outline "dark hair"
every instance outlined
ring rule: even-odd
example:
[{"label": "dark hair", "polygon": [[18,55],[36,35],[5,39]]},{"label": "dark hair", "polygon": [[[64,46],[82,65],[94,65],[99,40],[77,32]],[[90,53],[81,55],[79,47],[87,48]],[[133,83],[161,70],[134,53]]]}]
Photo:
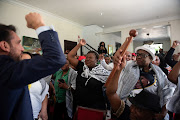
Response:
[{"label": "dark hair", "polygon": [[31,56],[32,59],[33,55],[29,52],[23,52],[23,54],[27,54]]},{"label": "dark hair", "polygon": [[97,60],[98,60],[99,56],[95,51],[90,51],[86,54],[93,53],[94,54]]},{"label": "dark hair", "polygon": [[99,45],[99,47],[103,46],[100,44],[104,43],[103,47],[104,46],[105,48],[105,42],[100,42]]},{"label": "dark hair", "polygon": [[12,37],[10,32],[12,31],[16,32],[16,30],[15,26],[11,25],[7,25],[9,26],[2,24],[0,24],[0,41],[5,41],[9,43],[11,42],[9,41],[13,38]]}]

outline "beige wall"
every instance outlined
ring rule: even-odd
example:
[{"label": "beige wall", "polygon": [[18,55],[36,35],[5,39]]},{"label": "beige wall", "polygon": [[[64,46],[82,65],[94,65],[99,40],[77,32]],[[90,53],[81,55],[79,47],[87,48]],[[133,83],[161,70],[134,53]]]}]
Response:
[{"label": "beige wall", "polygon": [[[173,42],[173,41],[178,40],[180,41],[180,20],[175,20],[170,22],[171,26],[171,30],[170,28],[171,34],[171,46]],[[180,45],[176,48],[175,53],[176,53],[180,52]]]},{"label": "beige wall", "polygon": [[[115,42],[119,42],[121,38],[120,35],[118,36],[112,33],[108,34],[104,34],[103,31],[104,30],[100,27],[96,25],[92,25],[88,26],[85,26],[83,30],[83,37],[87,42],[87,43],[93,47],[97,50],[98,50],[99,43],[103,41],[104,43],[105,41],[105,46],[107,49],[108,52],[108,45],[111,45],[113,48],[113,54],[116,50],[115,46]],[[85,54],[89,51],[86,49],[84,49],[84,54]]]},{"label": "beige wall", "polygon": [[8,2],[0,1],[0,23],[10,25],[8,24],[12,24],[16,26],[18,30],[18,32],[17,32],[20,38],[22,38],[22,36],[27,36],[37,38],[35,31],[26,27],[25,15],[29,13],[30,12],[37,12],[41,14],[47,26],[48,25],[54,25],[55,30],[58,32],[60,42],[63,50],[64,50],[64,40],[69,40],[77,42],[78,40],[78,35],[82,35],[83,26],[80,25],[67,20],[62,18],[58,16],[53,15],[44,11],[40,10],[36,8],[19,3],[13,2]]},{"label": "beige wall", "polygon": [[[126,37],[130,36],[129,35],[129,31],[132,29],[146,28],[155,26],[160,25],[170,25],[170,34],[171,46],[174,40],[180,40],[180,19],[176,19],[178,20],[164,20],[164,22],[161,21],[163,20],[159,21],[161,20],[147,22],[143,23],[141,23],[141,25],[136,24],[125,26],[118,26],[110,28],[104,29],[105,34],[106,33],[109,33],[114,32],[121,31],[121,40],[118,42],[123,43],[125,41]],[[133,44],[130,44],[129,48],[127,49],[132,52],[133,52]],[[175,53],[180,52],[180,46],[178,46],[175,51]]]},{"label": "beige wall", "polygon": [[[170,41],[168,40],[156,40],[155,42],[154,40],[154,44],[161,43],[163,44],[163,51],[168,51],[171,46],[170,45]],[[143,45],[143,41],[136,41],[134,42],[133,43],[133,51],[135,51],[135,48],[139,46],[142,46]]]},{"label": "beige wall", "polygon": [[[96,50],[100,41],[105,41],[106,43],[106,48],[108,44],[113,45],[113,51],[115,51],[115,46],[114,46],[116,41],[122,43],[123,43],[128,35],[130,30],[132,29],[136,29],[146,27],[150,27],[158,25],[170,25],[170,33],[171,45],[173,40],[180,40],[180,19],[174,20],[169,20],[171,19],[165,20],[159,20],[141,23],[142,24],[134,24],[122,26],[118,26],[110,28],[103,29],[97,26],[91,28],[85,27],[56,15],[40,10],[37,8],[12,1],[13,2],[8,2],[0,1],[0,23],[7,24],[12,24],[18,27],[18,34],[22,39],[22,36],[26,36],[38,38],[34,30],[28,29],[26,26],[26,22],[24,18],[27,13],[32,12],[39,12],[43,17],[45,21],[46,25],[54,25],[55,29],[58,33],[59,34],[59,38],[63,51],[64,49],[64,40],[71,40],[77,42],[78,40],[78,35],[82,36],[81,37],[81,38],[85,38],[89,44],[93,46]],[[121,31],[121,37],[119,38],[108,33],[117,32],[118,32]],[[131,44],[128,50],[132,52],[133,52],[133,44]],[[180,47],[179,45],[176,49],[175,53],[180,52]],[[107,33],[109,34],[104,34]]]}]

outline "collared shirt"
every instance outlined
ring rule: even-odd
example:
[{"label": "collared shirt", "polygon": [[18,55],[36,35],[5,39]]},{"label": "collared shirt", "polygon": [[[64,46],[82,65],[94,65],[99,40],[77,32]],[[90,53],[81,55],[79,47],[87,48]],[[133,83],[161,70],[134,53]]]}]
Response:
[{"label": "collared shirt", "polygon": [[58,80],[61,79],[65,80],[65,83],[68,84],[68,75],[70,70],[70,68],[66,74],[62,76],[63,72],[62,70],[58,71],[54,74],[55,79],[54,88],[55,86],[56,97],[56,101],[59,103],[61,103],[65,101],[66,93],[66,89],[61,88],[58,86],[59,84]]}]

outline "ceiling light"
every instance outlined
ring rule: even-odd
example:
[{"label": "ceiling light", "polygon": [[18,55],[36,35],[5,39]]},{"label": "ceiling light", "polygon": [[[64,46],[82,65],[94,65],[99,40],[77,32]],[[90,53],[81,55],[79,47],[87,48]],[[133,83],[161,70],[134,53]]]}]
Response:
[{"label": "ceiling light", "polygon": [[101,17],[103,14],[104,13],[100,13]]},{"label": "ceiling light", "polygon": [[143,28],[141,29],[145,29],[147,28]]},{"label": "ceiling light", "polygon": [[159,28],[163,26],[161,26],[153,26],[153,28]]},{"label": "ceiling light", "polygon": [[104,28],[104,25],[101,26]]}]

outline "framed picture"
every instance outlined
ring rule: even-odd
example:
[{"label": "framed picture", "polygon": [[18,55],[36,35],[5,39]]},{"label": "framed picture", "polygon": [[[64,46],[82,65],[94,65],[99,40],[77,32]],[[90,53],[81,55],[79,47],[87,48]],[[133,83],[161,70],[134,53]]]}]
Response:
[{"label": "framed picture", "polygon": [[22,46],[24,47],[24,51],[27,52],[29,52],[33,54],[42,54],[41,47],[39,40],[37,38],[27,37],[28,36],[23,36]]},{"label": "framed picture", "polygon": [[108,54],[111,55],[113,54],[113,46],[112,45],[108,45]]}]

